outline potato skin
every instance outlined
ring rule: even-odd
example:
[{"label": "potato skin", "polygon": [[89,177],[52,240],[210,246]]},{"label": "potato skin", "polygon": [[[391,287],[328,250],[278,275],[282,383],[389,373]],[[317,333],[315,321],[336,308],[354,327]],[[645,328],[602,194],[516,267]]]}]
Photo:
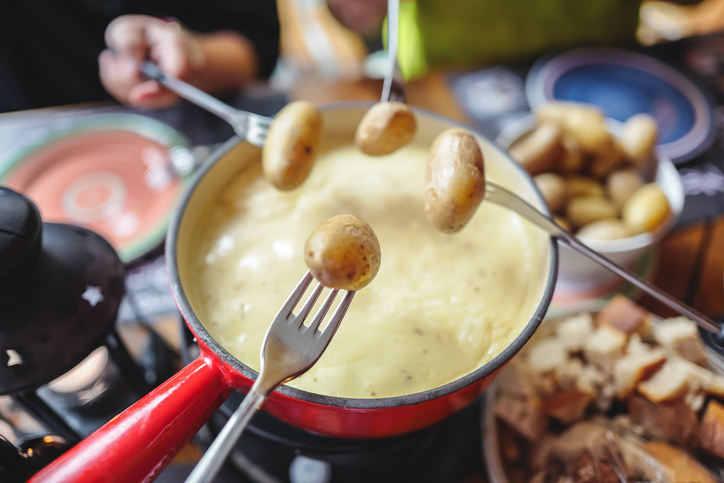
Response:
[{"label": "potato skin", "polygon": [[602,219],[588,224],[584,226],[577,232],[576,236],[583,238],[589,238],[601,240],[608,240],[626,238],[631,234],[621,220],[614,218],[609,219]]},{"label": "potato skin", "polygon": [[332,288],[344,290],[358,290],[369,284],[374,278],[379,270],[381,259],[380,245],[376,235],[370,225],[353,215],[346,214],[334,216],[323,222],[311,233],[306,242],[304,249],[305,261],[313,275],[322,285]]},{"label": "potato skin", "polygon": [[601,196],[578,196],[570,199],[566,208],[566,218],[574,227],[581,227],[600,220],[605,219],[616,218],[618,212],[612,202]]},{"label": "potato skin", "polygon": [[464,129],[450,128],[438,135],[431,146],[426,173],[424,200],[425,213],[429,221],[439,230],[448,233],[454,233],[462,229],[476,211],[485,194],[485,182],[483,154],[475,137]]},{"label": "potato skin", "polygon": [[658,126],[656,121],[650,114],[644,113],[639,113],[627,119],[623,126],[619,139],[620,144],[627,157],[640,169],[644,167],[655,157],[656,151],[656,145],[658,141]]},{"label": "potato skin", "polygon": [[546,172],[538,175],[533,178],[534,182],[541,193],[547,205],[552,212],[557,213],[561,211],[564,206],[568,195],[566,183],[565,179],[561,176],[555,173]]},{"label": "potato skin", "polygon": [[262,152],[262,167],[265,178],[280,190],[291,190],[297,187],[306,179],[312,168],[316,157],[322,130],[322,117],[315,105],[307,101],[294,101],[283,108],[275,117],[270,127]]},{"label": "potato skin", "polygon": [[557,124],[550,122],[544,122],[535,127],[531,132],[526,134],[517,141],[509,148],[508,152],[529,174],[534,175],[548,171],[557,170],[559,162],[565,155],[562,139],[563,132]]},{"label": "potato skin", "polygon": [[417,127],[416,119],[410,108],[404,103],[395,101],[376,103],[365,113],[358,126],[355,133],[355,144],[363,153],[374,156],[379,156],[392,153],[413,140]]},{"label": "potato skin", "polygon": [[606,178],[606,192],[608,196],[620,209],[626,202],[644,183],[644,179],[640,172],[635,167],[627,167],[629,168],[620,169],[613,172]]},{"label": "potato skin", "polygon": [[585,151],[593,153],[607,149],[612,140],[612,136],[608,130],[603,112],[598,108],[591,105],[581,103],[564,101],[551,101],[535,109],[535,116],[540,123],[553,122],[561,126],[566,131],[573,135]]},{"label": "potato skin", "polygon": [[671,208],[665,193],[654,181],[643,185],[627,200],[622,209],[622,218],[624,223],[631,232],[636,233],[647,232],[652,231],[665,221],[671,212]]}]

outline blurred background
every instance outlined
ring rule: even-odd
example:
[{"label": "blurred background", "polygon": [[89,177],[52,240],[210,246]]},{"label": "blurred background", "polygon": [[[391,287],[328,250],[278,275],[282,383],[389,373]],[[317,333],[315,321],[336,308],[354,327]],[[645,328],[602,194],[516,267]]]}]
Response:
[{"label": "blurred background", "polygon": [[[277,0],[281,25],[281,57],[278,67],[271,80],[273,85],[282,89],[289,87],[293,78],[304,75],[340,79],[356,79],[365,76],[382,77],[379,51],[383,48],[378,35],[374,34],[363,36],[342,26],[329,11],[326,0]],[[642,4],[637,40],[644,46],[715,32],[724,28],[724,0],[703,0],[699,2],[672,2],[644,0]]]}]

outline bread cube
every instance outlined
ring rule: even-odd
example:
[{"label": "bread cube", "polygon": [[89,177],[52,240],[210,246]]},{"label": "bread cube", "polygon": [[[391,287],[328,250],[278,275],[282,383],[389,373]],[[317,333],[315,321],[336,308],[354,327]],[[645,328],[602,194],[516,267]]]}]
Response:
[{"label": "bread cube", "polygon": [[581,351],[586,340],[594,330],[594,326],[593,319],[590,313],[582,313],[560,321],[556,326],[556,335],[568,351],[572,353]]},{"label": "bread cube", "polygon": [[686,359],[699,364],[704,364],[707,360],[707,356],[696,325],[693,321],[684,317],[676,317],[660,321],[654,327],[654,336],[657,342],[674,353]]},{"label": "bread cube", "polygon": [[628,412],[632,422],[641,426],[647,435],[666,441],[671,441],[680,444],[684,444],[697,427],[697,414],[684,400],[657,403],[649,400],[639,395],[635,395],[629,400]]},{"label": "bread cube", "polygon": [[623,355],[627,342],[627,335],[619,330],[607,325],[602,325],[593,331],[584,344],[584,355],[587,361],[592,364],[601,369],[608,374],[611,374],[615,361]]},{"label": "bread cube", "polygon": [[639,331],[646,332],[648,325],[648,311],[625,296],[618,293],[611,300],[597,316],[596,321],[597,326],[608,325],[630,335]]},{"label": "bread cube", "polygon": [[504,394],[500,394],[495,403],[494,412],[496,416],[519,434],[529,441],[534,441],[541,437],[545,431],[548,423],[548,419],[543,412],[541,402],[538,398],[517,398]]},{"label": "bread cube", "polygon": [[666,361],[660,369],[650,378],[638,384],[637,389],[642,394],[649,400],[657,403],[682,399],[692,387],[690,380],[690,373],[684,365],[675,360],[669,360]]},{"label": "bread cube", "polygon": [[691,483],[695,482],[708,483],[715,481],[711,474],[699,463],[685,451],[665,443],[659,442],[643,442],[630,438],[620,438],[619,445],[625,463],[642,481],[680,483]]},{"label": "bread cube", "polygon": [[630,352],[621,358],[615,361],[613,371],[614,385],[617,397],[623,399],[629,397],[639,383],[658,370],[666,361],[666,355],[664,351],[660,349],[653,349]]},{"label": "bread cube", "polygon": [[659,479],[663,476],[667,479],[662,481],[669,481],[675,483],[715,483],[716,481],[712,474],[700,463],[686,451],[662,442],[651,441],[643,443],[643,449],[657,461],[660,465]]},{"label": "bread cube", "polygon": [[562,342],[556,337],[548,337],[534,343],[526,353],[526,362],[529,368],[536,373],[540,374],[548,372],[565,363],[568,357],[568,353]]},{"label": "bread cube", "polygon": [[593,393],[576,389],[560,391],[545,398],[543,402],[543,409],[546,414],[564,424],[570,424],[583,418],[586,410],[595,397]]},{"label": "bread cube", "polygon": [[715,400],[710,400],[707,406],[703,416],[694,434],[694,441],[699,447],[712,454],[724,460],[724,405]]},{"label": "bread cube", "polygon": [[513,358],[501,369],[499,377],[496,380],[500,391],[509,395],[522,398],[529,398],[537,396],[537,385],[535,376],[528,367],[519,358]]}]

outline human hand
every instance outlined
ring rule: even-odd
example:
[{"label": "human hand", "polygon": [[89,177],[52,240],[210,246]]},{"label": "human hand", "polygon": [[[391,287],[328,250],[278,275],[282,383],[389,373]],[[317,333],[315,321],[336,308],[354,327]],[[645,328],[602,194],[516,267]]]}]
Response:
[{"label": "human hand", "polygon": [[108,92],[119,101],[136,107],[162,107],[170,105],[178,100],[178,96],[161,86],[157,81],[147,79],[140,71],[141,63],[145,60],[151,60],[158,64],[162,70],[176,77],[192,83],[195,78],[200,76],[205,63],[204,55],[198,42],[191,33],[182,29],[178,23],[142,15],[125,15],[117,18],[108,25],[105,34],[107,48],[99,55],[99,72],[101,81]]},{"label": "human hand", "polygon": [[366,34],[378,29],[381,25],[387,11],[387,0],[327,0],[327,4],[332,15],[344,26],[358,33]]}]

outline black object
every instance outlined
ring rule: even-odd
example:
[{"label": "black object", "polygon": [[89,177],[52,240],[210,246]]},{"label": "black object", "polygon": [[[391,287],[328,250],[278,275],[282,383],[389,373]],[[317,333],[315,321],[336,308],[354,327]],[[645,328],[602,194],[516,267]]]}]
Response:
[{"label": "black object", "polygon": [[720,316],[713,319],[722,327],[722,331],[720,333],[716,334],[703,330],[699,331],[701,337],[704,341],[707,346],[718,353],[722,357],[724,357],[724,315]]},{"label": "black object", "polygon": [[[481,427],[481,401],[474,403],[433,426],[401,436],[368,440],[334,438],[313,434],[291,426],[262,411],[256,414],[239,440],[225,467],[228,475],[234,474],[238,482],[256,481],[255,473],[263,472],[271,480],[284,482],[315,481],[330,483],[364,483],[372,481],[380,483],[395,483],[403,481],[414,481],[418,483],[449,482],[461,482],[471,475],[483,474]],[[244,396],[236,391],[206,424],[210,438],[215,437],[228,419],[227,415]],[[317,475],[308,478],[292,477],[295,461],[301,455],[316,461]],[[211,441],[198,441],[203,448]],[[243,456],[239,458],[233,455],[237,452]]]},{"label": "black object", "polygon": [[36,206],[26,197],[7,188],[0,187],[0,320],[0,394],[13,394],[35,389],[68,371],[89,355],[92,350],[106,342],[107,336],[114,331],[114,324],[124,289],[124,267],[116,252],[106,240],[93,232],[77,226],[42,222]]},{"label": "black object", "polygon": [[20,443],[19,448],[0,435],[0,481],[9,483],[22,482],[51,462],[73,446],[62,437],[51,435],[30,438]]},{"label": "black object", "polygon": [[27,472],[24,459],[17,448],[9,441],[0,434],[0,481],[9,483],[25,481],[27,477]]},{"label": "black object", "polygon": [[112,360],[135,394],[142,395],[149,391],[140,368],[128,352],[115,328],[116,317],[125,289],[125,268],[114,248],[102,237],[87,229],[67,224],[43,223],[38,209],[26,196],[0,185],[0,395],[10,395],[49,429],[72,443],[81,440],[82,434],[68,422],[71,418],[50,401],[37,393],[43,385],[70,371],[101,345],[106,347]]}]

